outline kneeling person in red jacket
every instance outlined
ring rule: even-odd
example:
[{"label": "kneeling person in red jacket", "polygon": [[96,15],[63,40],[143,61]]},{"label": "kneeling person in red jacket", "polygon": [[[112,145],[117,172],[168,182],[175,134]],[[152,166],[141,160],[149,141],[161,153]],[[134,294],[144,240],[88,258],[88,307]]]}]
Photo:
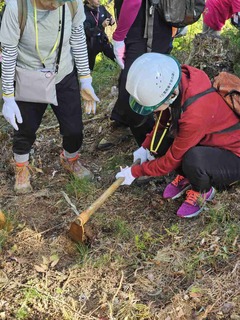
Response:
[{"label": "kneeling person in red jacket", "polygon": [[[122,184],[129,185],[137,178],[143,176],[161,176],[166,175],[175,170],[180,174],[164,189],[163,198],[176,199],[186,192],[186,198],[177,212],[177,216],[189,218],[196,216],[203,210],[205,203],[214,197],[215,193],[214,187],[223,188],[240,179],[240,137],[239,118],[230,108],[218,93],[214,91],[200,97],[183,110],[184,102],[189,98],[210,88],[211,82],[207,75],[203,71],[187,65],[180,66],[177,60],[171,56],[155,53],[147,53],[136,59],[128,72],[126,88],[130,95],[130,106],[135,112],[146,116],[154,112],[158,119],[152,132],[148,134],[141,147],[134,152],[134,161],[139,158],[142,164],[122,169],[116,176],[126,178]],[[151,155],[158,156],[155,160]]]}]

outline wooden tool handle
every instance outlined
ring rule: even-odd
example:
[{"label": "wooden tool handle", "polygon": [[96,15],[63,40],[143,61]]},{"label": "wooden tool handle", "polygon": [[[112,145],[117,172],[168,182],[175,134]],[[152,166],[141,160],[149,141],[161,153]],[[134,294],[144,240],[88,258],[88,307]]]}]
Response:
[{"label": "wooden tool handle", "polygon": [[108,197],[114,193],[117,188],[121,185],[124,180],[124,178],[118,178],[100,197],[95,201],[84,211],[77,217],[77,220],[80,220],[80,224],[83,226],[89,219],[94,212],[105,202]]}]

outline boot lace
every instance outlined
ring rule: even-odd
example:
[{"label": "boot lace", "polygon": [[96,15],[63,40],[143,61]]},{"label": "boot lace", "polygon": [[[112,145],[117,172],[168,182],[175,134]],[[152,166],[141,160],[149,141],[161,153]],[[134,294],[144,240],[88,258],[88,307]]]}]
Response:
[{"label": "boot lace", "polygon": [[200,193],[193,190],[190,190],[186,191],[186,198],[185,202],[190,204],[192,205],[196,205],[198,202],[198,198],[199,200]]},{"label": "boot lace", "polygon": [[177,177],[172,181],[172,183],[176,188],[178,186],[181,181],[185,179],[185,177],[180,175],[175,176]]},{"label": "boot lace", "polygon": [[30,175],[30,171],[33,172],[33,170],[29,164],[25,165],[19,166],[16,167],[16,180],[18,184],[22,184],[26,183],[29,179]]},{"label": "boot lace", "polygon": [[71,159],[69,159],[67,160],[72,171],[74,172],[78,172],[82,170],[82,166],[79,160],[79,155],[77,155],[77,156]]}]

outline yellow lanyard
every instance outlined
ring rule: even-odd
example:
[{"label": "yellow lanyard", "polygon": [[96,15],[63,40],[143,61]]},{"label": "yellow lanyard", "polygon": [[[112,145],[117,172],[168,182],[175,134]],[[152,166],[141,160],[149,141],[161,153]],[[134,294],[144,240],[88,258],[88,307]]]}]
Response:
[{"label": "yellow lanyard", "polygon": [[37,11],[36,4],[35,0],[34,1],[34,24],[35,28],[36,44],[36,49],[40,60],[43,66],[44,69],[45,67],[45,62],[53,53],[56,49],[58,45],[60,37],[61,27],[61,22],[62,24],[60,17],[61,7],[59,7],[59,25],[57,38],[53,47],[49,54],[43,59],[40,52],[39,48],[38,37],[38,32],[37,15]]},{"label": "yellow lanyard", "polygon": [[159,125],[162,114],[163,111],[160,111],[159,117],[158,117],[156,125],[154,129],[154,131],[150,146],[150,151],[154,153],[157,153],[157,151],[159,148],[168,130],[170,126],[170,122],[167,122],[167,124],[161,136],[161,138],[160,138],[158,143],[157,144],[156,148],[154,150],[154,143],[156,138],[156,134],[158,130]]}]

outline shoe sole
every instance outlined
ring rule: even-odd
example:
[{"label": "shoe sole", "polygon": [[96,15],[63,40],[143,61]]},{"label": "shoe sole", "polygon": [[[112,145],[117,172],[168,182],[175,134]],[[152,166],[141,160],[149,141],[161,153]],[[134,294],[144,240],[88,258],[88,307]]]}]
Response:
[{"label": "shoe sole", "polygon": [[213,187],[212,190],[213,188],[212,193],[209,198],[205,201],[203,205],[200,209],[201,210],[199,210],[193,214],[185,216],[180,216],[178,217],[185,218],[190,218],[198,216],[204,209],[207,203],[207,202],[211,201],[214,197],[216,193],[216,191]]},{"label": "shoe sole", "polygon": [[130,134],[125,136],[118,138],[120,139],[117,139],[115,143],[111,142],[110,142],[103,144],[99,144],[97,147],[97,149],[102,151],[106,151],[122,143],[123,142],[130,140],[130,138],[133,136]]},{"label": "shoe sole", "polygon": [[102,151],[106,151],[114,147],[116,145],[112,143],[108,143],[108,144],[99,145],[98,144],[97,149]]},{"label": "shoe sole", "polygon": [[143,176],[138,178],[137,178],[134,183],[139,186],[142,185],[148,184],[149,182],[155,179],[155,177]]},{"label": "shoe sole", "polygon": [[191,185],[190,184],[186,186],[183,190],[173,197],[169,198],[173,200],[174,200],[178,198],[184,194],[187,190],[191,188]]}]

